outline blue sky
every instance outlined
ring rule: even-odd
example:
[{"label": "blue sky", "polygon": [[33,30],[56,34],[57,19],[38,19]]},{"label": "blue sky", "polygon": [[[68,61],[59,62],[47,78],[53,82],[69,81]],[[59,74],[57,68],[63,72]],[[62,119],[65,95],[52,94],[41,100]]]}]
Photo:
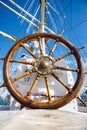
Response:
[{"label": "blue sky", "polygon": [[[48,9],[48,11],[53,15],[48,15],[48,20],[46,21],[47,23],[46,25],[48,26],[54,31],[58,34],[61,30],[64,30],[63,38],[64,37],[68,40],[72,42],[76,47],[80,47],[83,45],[85,45],[85,49],[81,51],[80,52],[82,57],[85,62],[87,61],[87,40],[87,0],[47,0],[48,3],[55,8],[55,9],[59,14],[60,15],[56,15],[49,6]],[[24,21],[12,12],[10,11],[2,5],[0,3],[0,30],[9,34],[13,36],[15,36],[19,39],[23,37],[32,33],[32,31],[27,32],[29,25],[27,22],[22,22]],[[0,54],[1,56],[3,52],[3,56],[6,55],[6,54],[9,49],[9,48],[15,43],[11,41],[1,36],[0,35],[1,47],[1,52]],[[34,14],[39,4],[39,0],[32,0],[32,6],[31,7],[29,11],[30,13]],[[22,1],[18,0],[13,0],[22,7],[24,7],[26,3],[28,1],[28,3],[25,9],[27,10],[29,8],[31,1],[31,0],[23,0]],[[21,13],[20,10],[19,10],[8,1],[10,0],[0,0],[10,6],[20,13]],[[54,26],[53,22],[55,22],[56,26],[56,31],[55,28],[52,26]],[[41,15],[37,14],[37,18],[39,18],[39,16]],[[30,30],[34,29],[33,28],[32,25]],[[4,50],[8,50],[6,51],[4,53]],[[51,16],[51,21],[50,19]],[[4,48],[3,46],[4,44]]]},{"label": "blue sky", "polygon": [[[52,5],[50,6],[53,6],[59,14],[60,15],[55,14],[55,12],[50,9],[52,8],[48,7],[47,6],[48,10],[52,15],[48,15],[48,17],[46,25],[49,27],[58,34],[61,30],[65,30],[64,31],[63,37],[72,42],[76,47],[80,47],[83,45],[85,45],[85,49],[80,52],[81,56],[82,56],[85,63],[87,64],[87,27],[87,0],[48,0],[46,1]],[[27,22],[25,22],[20,18],[12,12],[10,11],[2,5],[0,3],[0,31],[6,32],[8,34],[15,36],[19,39],[25,36],[26,35],[32,34],[34,28],[31,25],[30,31],[27,32],[29,25]],[[12,45],[13,47],[14,42],[1,36],[0,37],[0,57],[4,57],[7,53],[9,49]],[[34,2],[32,6],[29,11],[34,14],[36,9],[39,5],[39,0],[32,0]],[[0,0],[10,6],[20,13],[21,13],[20,11],[9,2],[9,0]],[[13,0],[22,7],[24,7],[25,3],[26,3],[25,0]],[[27,10],[29,8],[29,4],[28,3],[25,9]],[[37,18],[39,18],[39,14],[37,14]],[[55,25],[56,23],[56,26],[54,29],[53,25]],[[28,0],[29,2],[30,3],[31,3],[31,0]],[[0,76],[2,73],[2,71],[0,69],[1,73]],[[50,20],[51,16],[53,18]],[[30,17],[29,19],[31,20]],[[56,31],[55,29],[56,28]],[[2,66],[2,63],[1,64]]]},{"label": "blue sky", "polygon": [[[59,19],[60,19],[62,19],[62,24],[65,23],[67,27],[66,28],[66,29],[62,28],[58,23],[59,32],[63,29],[64,29],[64,37],[65,37],[71,41],[72,41],[75,46],[79,46],[84,45],[86,46],[82,53],[80,54],[84,57],[84,61],[87,57],[86,51],[87,49],[86,42],[87,40],[87,0],[54,0],[54,2],[53,4],[53,0],[48,0],[47,2],[51,3],[51,5],[55,6],[56,3],[56,10],[58,10],[60,14],[59,18],[58,20],[58,18],[55,14],[55,17],[52,11],[51,13],[52,13],[54,18],[56,18],[56,23],[58,22],[59,24]],[[29,25],[25,21],[21,26],[20,21],[21,23],[21,18],[17,18],[19,17],[13,13],[6,8],[2,5],[0,3],[0,30],[5,32],[11,35],[14,35],[19,39],[26,35],[30,34],[26,34],[26,30]],[[25,3],[26,3],[25,0],[19,1],[21,0],[14,0],[16,3],[23,7],[24,7]],[[7,0],[2,0],[0,1],[4,2],[15,9],[20,13],[20,11],[15,7]],[[35,1],[30,11],[31,13],[34,9],[33,8],[37,6],[38,6],[38,1],[40,0],[33,0]],[[49,25],[52,24],[50,21],[48,21]],[[70,37],[71,34],[72,36],[72,38],[68,38]],[[5,41],[0,37],[3,42]],[[52,9],[48,8],[49,11]],[[28,6],[28,4],[26,8],[27,10]],[[64,9],[64,13],[63,11]],[[33,32],[29,32],[31,33]],[[29,1],[30,3],[30,0]]]}]

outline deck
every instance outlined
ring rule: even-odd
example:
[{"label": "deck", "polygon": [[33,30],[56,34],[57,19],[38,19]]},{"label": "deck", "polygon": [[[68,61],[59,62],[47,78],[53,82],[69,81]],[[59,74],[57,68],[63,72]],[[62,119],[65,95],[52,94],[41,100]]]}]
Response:
[{"label": "deck", "polygon": [[87,130],[87,114],[85,113],[79,113],[81,112],[76,113],[63,111],[55,110],[22,110],[20,111],[0,111],[0,130]]}]

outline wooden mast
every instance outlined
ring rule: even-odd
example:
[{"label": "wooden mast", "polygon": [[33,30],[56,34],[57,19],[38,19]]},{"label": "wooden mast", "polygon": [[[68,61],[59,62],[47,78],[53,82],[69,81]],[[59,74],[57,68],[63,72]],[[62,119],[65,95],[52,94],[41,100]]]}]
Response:
[{"label": "wooden mast", "polygon": [[[44,27],[45,21],[44,22],[45,13],[45,6],[46,0],[40,0],[41,8],[41,32],[44,32],[45,25]],[[43,54],[45,54],[45,45],[44,38],[42,38],[42,44],[43,50]]]}]

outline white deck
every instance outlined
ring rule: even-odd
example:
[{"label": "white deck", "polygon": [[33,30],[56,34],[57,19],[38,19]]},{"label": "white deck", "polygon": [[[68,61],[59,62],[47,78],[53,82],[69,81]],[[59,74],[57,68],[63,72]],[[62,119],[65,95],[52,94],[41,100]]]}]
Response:
[{"label": "white deck", "polygon": [[87,130],[87,114],[85,113],[78,113],[80,112],[75,113],[63,111],[55,110],[22,110],[20,111],[0,111],[0,130]]}]

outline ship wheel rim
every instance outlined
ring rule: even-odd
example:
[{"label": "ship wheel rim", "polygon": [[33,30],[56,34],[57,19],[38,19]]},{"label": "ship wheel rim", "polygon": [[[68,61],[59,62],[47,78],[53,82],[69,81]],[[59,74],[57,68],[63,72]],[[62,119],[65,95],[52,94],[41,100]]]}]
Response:
[{"label": "ship wheel rim", "polygon": [[[18,102],[27,107],[32,108],[37,108],[48,109],[48,108],[50,109],[59,108],[67,104],[68,103],[77,96],[82,86],[84,76],[82,64],[81,58],[76,48],[69,42],[63,38],[59,36],[54,34],[41,33],[37,33],[35,34],[34,34],[27,36],[22,39],[18,41],[17,42],[11,49],[8,53],[5,59],[3,67],[3,71],[4,71],[3,75],[6,86],[8,90],[11,94]],[[57,40],[60,42],[61,42],[66,46],[72,51],[74,56],[75,56],[76,60],[79,70],[76,82],[75,83],[72,90],[67,94],[65,95],[61,98],[55,101],[43,103],[41,102],[34,101],[30,99],[24,97],[20,92],[16,90],[15,86],[13,85],[11,80],[10,79],[9,70],[10,72],[10,62],[9,62],[13,55],[20,46],[20,45],[25,43],[29,40],[38,39],[41,38],[47,38]],[[44,74],[44,78],[47,80],[46,74]],[[38,73],[38,78],[40,74],[41,73]],[[36,69],[32,70],[32,72],[37,70],[34,70]]]}]

